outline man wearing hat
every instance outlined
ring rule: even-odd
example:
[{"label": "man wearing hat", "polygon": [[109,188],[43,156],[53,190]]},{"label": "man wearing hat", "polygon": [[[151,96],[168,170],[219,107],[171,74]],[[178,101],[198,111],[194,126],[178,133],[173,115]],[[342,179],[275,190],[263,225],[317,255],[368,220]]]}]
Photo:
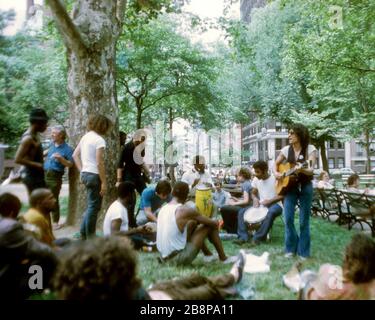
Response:
[{"label": "man wearing hat", "polygon": [[206,165],[204,156],[198,155],[197,155],[193,157],[193,169],[188,171],[182,176],[181,181],[186,183],[189,185],[190,191],[190,192],[194,194],[195,192],[195,187],[199,184],[204,184],[208,186],[212,187],[213,183],[212,179],[209,173],[205,171],[205,165]]},{"label": "man wearing hat", "polygon": [[16,153],[15,162],[23,166],[21,177],[23,182],[26,186],[29,194],[30,195],[33,190],[46,187],[44,178],[43,159],[43,150],[39,135],[46,130],[49,118],[44,110],[38,108],[31,111],[29,119],[30,123],[30,126],[22,136],[21,143]]}]

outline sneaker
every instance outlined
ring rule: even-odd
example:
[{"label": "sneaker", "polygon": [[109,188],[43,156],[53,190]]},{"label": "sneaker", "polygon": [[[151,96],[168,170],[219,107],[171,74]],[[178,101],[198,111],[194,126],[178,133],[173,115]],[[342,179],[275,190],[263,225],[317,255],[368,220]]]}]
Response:
[{"label": "sneaker", "polygon": [[225,260],[221,261],[223,264],[229,264],[233,263],[237,261],[239,257],[237,256],[233,256],[229,257]]},{"label": "sneaker", "polygon": [[64,227],[64,224],[53,223],[53,230],[58,230]]},{"label": "sneaker", "polygon": [[306,261],[309,257],[298,256],[298,259],[301,261]]},{"label": "sneaker", "polygon": [[233,264],[230,274],[231,272],[234,276],[236,271],[238,276],[236,283],[239,283],[241,280],[243,275],[243,271],[246,261],[246,255],[244,251],[242,250],[240,250],[240,252],[237,257],[237,261]]},{"label": "sneaker", "polygon": [[290,258],[294,257],[294,254],[290,252],[289,253],[285,253],[284,257],[286,258]]}]

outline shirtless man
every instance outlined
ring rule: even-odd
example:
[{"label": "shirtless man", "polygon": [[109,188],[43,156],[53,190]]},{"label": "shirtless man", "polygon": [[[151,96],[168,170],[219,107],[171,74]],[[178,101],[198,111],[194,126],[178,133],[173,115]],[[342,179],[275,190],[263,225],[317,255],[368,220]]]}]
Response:
[{"label": "shirtless man", "polygon": [[30,122],[30,126],[22,137],[21,143],[17,151],[14,162],[23,166],[22,175],[22,182],[26,185],[29,195],[30,195],[33,190],[46,187],[44,176],[43,161],[43,148],[38,135],[46,130],[49,118],[43,109],[33,109],[30,114],[29,120]]}]

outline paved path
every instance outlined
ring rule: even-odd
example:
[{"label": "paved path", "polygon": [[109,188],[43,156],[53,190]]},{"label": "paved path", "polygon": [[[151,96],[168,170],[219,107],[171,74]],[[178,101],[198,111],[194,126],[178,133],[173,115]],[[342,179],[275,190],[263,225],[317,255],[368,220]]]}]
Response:
[{"label": "paved path", "polygon": [[[15,184],[9,184],[5,186],[0,186],[0,194],[6,192],[7,192],[11,193],[15,195],[20,199],[23,204],[27,205],[28,203],[28,195],[26,187],[22,183],[19,183]],[[71,237],[79,230],[78,226],[69,226],[58,230],[54,230],[54,233],[57,238],[67,237]],[[60,197],[67,197],[69,193],[69,187],[67,183],[62,185],[62,189],[60,193]],[[61,217],[60,223],[64,223],[66,218],[65,217]]]},{"label": "paved path", "polygon": [[[26,187],[21,183],[17,183],[19,184],[9,184],[5,186],[0,186],[0,194],[5,192],[9,192],[15,195],[20,199],[23,204],[28,204],[28,196]],[[62,184],[62,189],[60,193],[60,197],[67,197],[68,195],[68,184]]]}]

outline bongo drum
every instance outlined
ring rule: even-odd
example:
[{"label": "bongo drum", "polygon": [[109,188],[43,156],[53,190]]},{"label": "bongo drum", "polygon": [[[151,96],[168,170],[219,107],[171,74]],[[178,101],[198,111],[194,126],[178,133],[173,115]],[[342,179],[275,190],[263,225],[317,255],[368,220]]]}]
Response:
[{"label": "bongo drum", "polygon": [[268,210],[268,208],[263,206],[262,206],[255,208],[256,207],[252,207],[246,210],[244,214],[244,220],[249,224],[257,224],[262,222],[265,218],[267,214]]},{"label": "bongo drum", "polygon": [[210,218],[212,216],[213,210],[212,193],[211,188],[208,187],[204,185],[198,185],[196,188],[195,201],[196,207],[198,212],[201,214]]}]

